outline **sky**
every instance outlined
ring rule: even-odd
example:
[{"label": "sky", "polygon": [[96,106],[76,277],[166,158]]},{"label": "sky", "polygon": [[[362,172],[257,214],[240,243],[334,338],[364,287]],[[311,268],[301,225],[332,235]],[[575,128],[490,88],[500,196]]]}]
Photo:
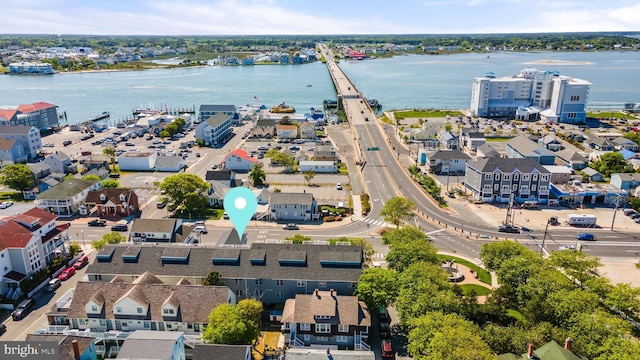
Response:
[{"label": "sky", "polygon": [[459,34],[626,31],[640,31],[640,0],[0,0],[1,13],[0,34],[72,34],[95,35],[278,35],[343,34]]}]

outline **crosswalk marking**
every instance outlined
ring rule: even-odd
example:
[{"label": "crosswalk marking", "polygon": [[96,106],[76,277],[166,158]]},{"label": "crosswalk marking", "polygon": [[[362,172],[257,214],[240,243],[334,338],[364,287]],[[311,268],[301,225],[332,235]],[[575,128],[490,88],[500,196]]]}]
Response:
[{"label": "crosswalk marking", "polygon": [[370,224],[378,226],[382,226],[386,225],[386,222],[378,220],[375,220],[370,218],[366,218],[363,220],[362,221],[368,224]]}]

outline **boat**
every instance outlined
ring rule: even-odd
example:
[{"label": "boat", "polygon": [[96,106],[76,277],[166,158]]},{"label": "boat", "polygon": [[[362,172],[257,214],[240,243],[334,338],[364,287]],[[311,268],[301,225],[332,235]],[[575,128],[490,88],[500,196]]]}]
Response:
[{"label": "boat", "polygon": [[280,104],[271,108],[270,112],[273,113],[293,113],[295,112],[295,108],[291,106],[286,105],[285,102],[281,102]]},{"label": "boat", "polygon": [[312,87],[312,84],[308,84],[307,87]]},{"label": "boat", "polygon": [[379,100],[373,99],[368,99],[367,101],[370,107],[374,109],[378,109],[382,108],[382,105],[377,101]]}]

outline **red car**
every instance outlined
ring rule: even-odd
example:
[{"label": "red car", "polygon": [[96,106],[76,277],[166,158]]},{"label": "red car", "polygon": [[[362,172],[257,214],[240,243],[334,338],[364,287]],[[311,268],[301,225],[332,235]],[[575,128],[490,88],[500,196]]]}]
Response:
[{"label": "red car", "polygon": [[392,345],[390,340],[385,339],[381,341],[381,354],[383,359],[392,358],[396,357],[392,348]]},{"label": "red car", "polygon": [[76,270],[74,267],[70,267],[66,269],[61,273],[59,274],[58,278],[63,281],[68,279],[75,274]]}]

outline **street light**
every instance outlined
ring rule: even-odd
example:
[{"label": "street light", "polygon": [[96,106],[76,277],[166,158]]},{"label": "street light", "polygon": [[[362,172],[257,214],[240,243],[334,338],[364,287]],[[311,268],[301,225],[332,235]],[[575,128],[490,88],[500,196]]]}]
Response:
[{"label": "street light", "polygon": [[81,230],[82,239],[83,249],[84,251],[85,243],[84,232],[85,231]]}]

